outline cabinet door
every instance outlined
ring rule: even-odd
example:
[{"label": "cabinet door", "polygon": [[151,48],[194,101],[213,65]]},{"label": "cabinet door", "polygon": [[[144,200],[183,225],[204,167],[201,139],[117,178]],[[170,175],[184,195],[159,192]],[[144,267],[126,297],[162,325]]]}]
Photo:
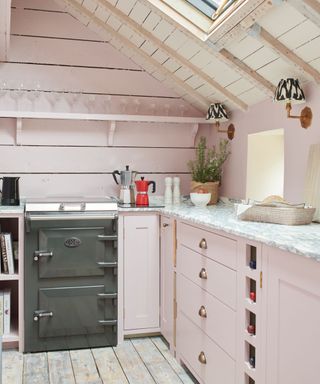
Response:
[{"label": "cabinet door", "polygon": [[267,351],[266,384],[287,384],[320,383],[320,301],[320,263],[310,259],[272,248],[266,247],[265,252],[268,256],[268,288],[267,311]]},{"label": "cabinet door", "polygon": [[159,228],[159,218],[156,214],[146,216],[125,216],[124,219],[124,318],[124,330],[141,330],[146,329],[159,328]]},{"label": "cabinet door", "polygon": [[161,221],[161,281],[160,285],[161,289],[161,332],[172,347],[173,340],[173,313],[174,299],[173,290],[174,292],[173,283],[174,254],[175,250],[174,234],[175,236],[174,220],[167,217],[162,216]]}]

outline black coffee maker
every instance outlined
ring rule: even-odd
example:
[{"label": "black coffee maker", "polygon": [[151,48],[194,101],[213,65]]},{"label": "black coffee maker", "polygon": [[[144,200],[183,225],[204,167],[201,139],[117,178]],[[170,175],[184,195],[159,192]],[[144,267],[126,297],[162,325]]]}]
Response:
[{"label": "black coffee maker", "polygon": [[1,205],[6,206],[11,206],[20,205],[19,190],[19,177],[2,177],[4,178],[0,178],[3,181],[2,186],[2,190]]}]

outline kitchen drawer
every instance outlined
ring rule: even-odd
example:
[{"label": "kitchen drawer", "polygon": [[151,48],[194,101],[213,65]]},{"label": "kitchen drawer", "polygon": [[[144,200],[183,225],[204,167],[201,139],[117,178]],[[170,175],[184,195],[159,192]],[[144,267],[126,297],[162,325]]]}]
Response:
[{"label": "kitchen drawer", "polygon": [[178,275],[177,286],[177,293],[178,311],[181,311],[210,337],[210,338],[233,358],[235,358],[236,340],[236,313],[230,308],[189,280],[182,275]]},{"label": "kitchen drawer", "polygon": [[[183,362],[197,374],[205,384],[235,384],[235,361],[230,357],[218,346],[199,328],[180,312],[179,312],[177,320],[177,354],[182,358]],[[199,357],[202,352],[206,358],[206,363],[199,361]]]},{"label": "kitchen drawer", "polygon": [[222,236],[213,233],[184,223],[179,223],[178,228],[178,243],[187,247],[222,264],[236,270],[237,262],[236,241],[232,239]]},{"label": "kitchen drawer", "polygon": [[183,274],[199,286],[232,308],[236,310],[236,290],[237,276],[235,271],[193,251],[183,246],[179,246],[177,257],[177,268],[178,272]]}]

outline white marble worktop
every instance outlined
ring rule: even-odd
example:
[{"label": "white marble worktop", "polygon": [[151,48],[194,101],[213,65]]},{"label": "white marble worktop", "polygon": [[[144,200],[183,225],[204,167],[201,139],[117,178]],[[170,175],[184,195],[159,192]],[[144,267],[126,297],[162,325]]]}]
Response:
[{"label": "white marble worktop", "polygon": [[0,205],[0,215],[3,214],[23,214],[24,212],[24,204],[22,204],[18,206],[4,206]]},{"label": "white marble worktop", "polygon": [[238,220],[234,212],[234,207],[220,203],[216,205],[203,208],[194,207],[189,201],[178,206],[173,205],[155,209],[149,208],[119,209],[119,213],[131,211],[138,212],[146,212],[155,211],[181,219],[192,223],[206,226],[209,228],[214,229],[253,240],[275,247],[314,259],[320,262],[320,224],[313,223],[308,225],[291,226]]}]

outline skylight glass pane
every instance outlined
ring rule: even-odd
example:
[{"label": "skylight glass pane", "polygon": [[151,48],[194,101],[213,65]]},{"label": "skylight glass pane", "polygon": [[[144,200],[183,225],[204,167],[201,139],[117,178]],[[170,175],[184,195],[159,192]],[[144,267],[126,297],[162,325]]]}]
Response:
[{"label": "skylight glass pane", "polygon": [[[235,0],[228,0],[230,1],[226,2],[223,0],[184,0],[196,8],[205,15],[210,18],[214,15],[216,11],[222,3],[225,3],[224,7],[223,5],[223,10],[227,9]],[[221,13],[223,12],[219,12],[219,14]]]},{"label": "skylight glass pane", "polygon": [[211,18],[212,16],[215,12],[217,8],[216,2],[215,2],[208,0],[185,0],[199,10],[201,12],[207,16]]}]

